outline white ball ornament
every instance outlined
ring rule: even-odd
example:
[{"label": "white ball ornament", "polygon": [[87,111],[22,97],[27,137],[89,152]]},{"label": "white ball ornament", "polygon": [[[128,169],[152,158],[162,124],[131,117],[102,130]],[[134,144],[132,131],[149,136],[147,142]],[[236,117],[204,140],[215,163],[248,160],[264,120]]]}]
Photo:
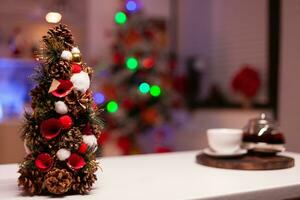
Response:
[{"label": "white ball ornament", "polygon": [[97,145],[97,137],[96,139],[95,135],[83,135],[83,142],[89,146],[90,147],[98,146]]},{"label": "white ball ornament", "polygon": [[59,114],[64,114],[68,113],[68,108],[66,104],[62,101],[58,101],[56,102],[55,103],[55,111]]},{"label": "white ball ornament", "polygon": [[61,161],[63,161],[69,158],[71,154],[72,153],[68,150],[63,148],[61,149],[59,149],[56,154],[57,158]]},{"label": "white ball ornament", "polygon": [[83,135],[83,142],[88,145],[88,147],[92,149],[93,152],[97,152],[96,151],[98,147],[97,142],[97,138],[93,135]]},{"label": "white ball ornament", "polygon": [[70,80],[73,84],[74,88],[79,91],[84,93],[90,86],[90,79],[88,73],[81,71],[80,73],[76,73],[72,75]]},{"label": "white ball ornament", "polygon": [[61,58],[65,60],[70,61],[72,60],[72,53],[70,51],[66,50],[64,50],[61,55]]},{"label": "white ball ornament", "polygon": [[71,51],[72,54],[79,54],[80,52],[79,48],[77,47],[73,47]]}]

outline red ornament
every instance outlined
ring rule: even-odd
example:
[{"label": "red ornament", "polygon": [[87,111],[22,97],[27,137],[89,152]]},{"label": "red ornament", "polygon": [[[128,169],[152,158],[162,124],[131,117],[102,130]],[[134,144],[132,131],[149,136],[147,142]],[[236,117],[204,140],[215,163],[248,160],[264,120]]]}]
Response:
[{"label": "red ornament", "polygon": [[53,95],[57,97],[64,97],[70,93],[73,88],[73,83],[69,80],[58,80],[60,83],[58,87],[53,91],[51,92],[52,94]]},{"label": "red ornament", "polygon": [[71,128],[73,124],[72,118],[68,115],[63,115],[65,116],[61,116],[59,119],[60,123],[62,124],[62,128],[66,130]]},{"label": "red ornament", "polygon": [[37,169],[43,172],[45,172],[52,168],[53,164],[53,160],[51,156],[47,153],[41,153],[43,154],[39,154],[35,160],[35,165]]},{"label": "red ornament", "polygon": [[107,140],[108,142],[109,136],[109,135],[107,131],[101,131],[101,133],[98,138],[98,144],[102,145],[106,143]]},{"label": "red ornament", "polygon": [[54,138],[58,135],[60,134],[62,128],[62,124],[61,124],[60,120],[59,120],[55,118],[52,118],[42,121],[40,128],[40,131],[42,135],[45,139],[50,140]]},{"label": "red ornament", "polygon": [[147,69],[149,69],[153,67],[154,65],[154,59],[151,57],[146,57],[148,58],[144,58],[142,61],[142,65]]},{"label": "red ornament", "polygon": [[79,155],[75,153],[72,153],[68,159],[67,165],[72,169],[74,170],[78,170],[85,166],[86,163],[82,156]]},{"label": "red ornament", "polygon": [[124,136],[120,137],[119,136],[117,143],[118,147],[122,150],[123,154],[126,155],[130,154],[132,145],[131,144],[131,143],[128,137]]},{"label": "red ornament", "polygon": [[85,154],[88,148],[88,145],[84,143],[81,143],[80,147],[78,149],[78,153],[83,154]]},{"label": "red ornament", "polygon": [[79,64],[73,63],[72,66],[72,73],[80,73],[81,71],[81,66]]}]

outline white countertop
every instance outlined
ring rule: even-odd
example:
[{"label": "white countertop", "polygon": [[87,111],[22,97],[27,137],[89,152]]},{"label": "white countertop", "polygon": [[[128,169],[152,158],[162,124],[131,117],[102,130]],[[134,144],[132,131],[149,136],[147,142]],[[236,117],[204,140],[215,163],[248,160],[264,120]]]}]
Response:
[{"label": "white countertop", "polygon": [[[67,196],[63,199],[70,200],[82,199],[97,200],[117,199],[128,200],[143,200],[147,199],[155,200],[160,199],[164,200],[183,199],[256,199],[273,200],[300,197],[300,154],[292,153],[284,153],[295,158],[295,167],[289,169],[265,171],[248,171],[220,169],[207,167],[196,164],[195,157],[198,152],[193,151],[191,152],[185,152],[150,155],[101,158],[100,162],[103,172],[99,170],[98,175],[98,180],[90,194],[82,196],[78,195]],[[28,197],[24,197],[16,184],[18,175],[17,172],[18,167],[15,163],[8,165],[0,165],[0,199],[53,199],[50,197],[40,196]]]}]

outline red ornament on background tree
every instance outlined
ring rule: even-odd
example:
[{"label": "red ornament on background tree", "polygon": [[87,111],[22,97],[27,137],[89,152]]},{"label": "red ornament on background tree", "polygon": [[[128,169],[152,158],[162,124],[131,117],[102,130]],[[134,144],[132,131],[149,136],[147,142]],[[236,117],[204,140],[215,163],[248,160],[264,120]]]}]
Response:
[{"label": "red ornament on background tree", "polygon": [[119,136],[117,143],[118,147],[122,150],[123,155],[129,155],[131,151],[132,147],[132,145],[129,138],[125,136],[121,136],[120,138]]}]

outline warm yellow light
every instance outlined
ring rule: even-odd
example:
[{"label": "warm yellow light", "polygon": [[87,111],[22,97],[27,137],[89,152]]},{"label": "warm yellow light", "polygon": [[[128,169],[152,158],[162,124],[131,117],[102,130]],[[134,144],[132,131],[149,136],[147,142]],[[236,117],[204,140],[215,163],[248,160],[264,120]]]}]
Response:
[{"label": "warm yellow light", "polygon": [[56,12],[51,12],[47,13],[47,14],[45,18],[48,23],[56,23],[60,22],[60,21],[62,17],[62,15],[60,13]]}]

